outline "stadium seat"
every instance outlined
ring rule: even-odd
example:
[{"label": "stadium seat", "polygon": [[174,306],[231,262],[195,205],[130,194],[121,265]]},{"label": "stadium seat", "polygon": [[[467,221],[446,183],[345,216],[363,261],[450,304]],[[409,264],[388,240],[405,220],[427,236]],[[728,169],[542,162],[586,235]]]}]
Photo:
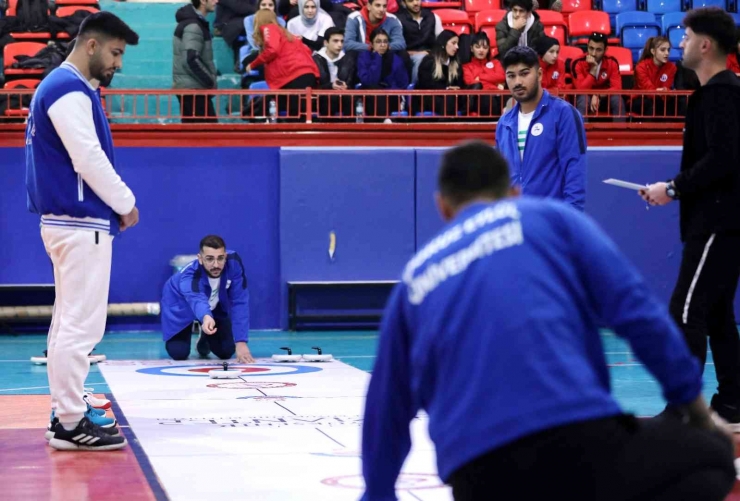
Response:
[{"label": "stadium seat", "polygon": [[465,0],[464,5],[465,11],[466,11],[471,22],[475,25],[475,19],[476,13],[484,11],[497,10],[501,10],[501,0]]},{"label": "stadium seat", "polygon": [[609,47],[606,54],[616,59],[619,64],[620,74],[623,76],[632,76],[634,72],[634,63],[632,50],[622,47]]},{"label": "stadium seat", "polygon": [[704,7],[719,7],[725,10],[728,10],[728,6],[726,0],[691,0],[691,8],[694,9]]},{"label": "stadium seat", "polygon": [[495,10],[483,11],[476,13],[475,18],[475,26],[476,32],[485,27],[494,27],[505,17],[507,12],[499,9],[500,10]]},{"label": "stadium seat", "polygon": [[498,51],[496,39],[496,31],[494,26],[482,26],[478,31],[482,31],[488,36],[490,44],[490,56],[495,58],[498,54]]},{"label": "stadium seat", "polygon": [[661,35],[661,28],[655,18],[654,14],[646,12],[633,11],[635,12],[624,12],[616,15],[616,19],[617,23],[616,28],[617,35],[621,38],[623,47],[630,49],[635,56],[643,47],[648,38]]},{"label": "stadium seat", "polygon": [[44,69],[15,69],[10,67],[16,61],[15,56],[33,56],[46,47],[46,44],[34,42],[15,42],[6,45],[3,52],[3,58],[4,72],[6,76],[11,75],[39,75],[43,74]]},{"label": "stadium seat", "polygon": [[7,0],[7,6],[5,11],[5,15],[8,16],[16,16],[16,12],[17,0]]},{"label": "stadium seat", "polygon": [[647,0],[646,10],[659,16],[668,13],[685,11],[683,0]]},{"label": "stadium seat", "polygon": [[662,20],[663,28],[663,33],[669,40],[673,49],[677,49],[679,46],[684,36],[685,28],[682,24],[685,13],[681,12],[671,12],[664,15]]},{"label": "stadium seat", "polygon": [[80,5],[95,6],[99,10],[99,4],[97,0],[55,0],[55,4],[58,6]]},{"label": "stadium seat", "polygon": [[453,9],[459,9],[462,5],[462,1],[434,0],[427,0],[421,3],[421,7],[431,9],[433,10],[446,8]]},{"label": "stadium seat", "polygon": [[[27,89],[35,89],[41,81],[38,79],[17,79],[5,83],[4,88],[5,90],[26,88]],[[12,108],[10,107],[4,111],[4,115],[8,117],[23,117],[27,116],[29,112],[28,108],[23,107],[19,108]]]},{"label": "stadium seat", "polygon": [[583,56],[584,54],[583,50],[577,47],[571,46],[561,46],[558,58],[564,61],[570,59],[574,60],[579,58]]},{"label": "stadium seat", "polygon": [[[608,36],[611,34],[611,27],[608,14],[600,11],[578,11],[569,15],[568,30],[571,44],[586,44],[588,39],[583,37],[587,37],[593,33],[601,33]],[[620,39],[608,39],[608,44],[619,44]]]},{"label": "stadium seat", "polygon": [[[616,28],[616,15],[623,12],[634,11],[639,10],[638,1],[636,0],[603,0],[602,10],[608,14],[612,28]],[[619,32],[618,30],[614,32],[619,37]]]},{"label": "stadium seat", "polygon": [[570,13],[578,11],[587,10],[592,10],[593,6],[591,0],[562,0],[562,12],[564,15]]},{"label": "stadium seat", "polygon": [[56,13],[56,17],[65,17],[73,15],[76,11],[87,11],[91,13],[99,12],[99,9],[95,7],[87,5],[77,5],[73,6],[61,6],[57,8]]},{"label": "stadium seat", "polygon": [[730,12],[729,14],[732,16],[735,22],[736,26],[740,27],[740,13],[736,13]]},{"label": "stadium seat", "polygon": [[561,13],[549,10],[537,10],[539,17],[540,15],[540,20],[544,27],[544,31],[546,35],[556,39],[559,41],[561,46],[567,45],[568,31],[567,25],[563,16]]},{"label": "stadium seat", "polygon": [[467,33],[469,35],[472,31],[473,26],[466,12],[458,9],[436,9],[435,12],[440,18],[443,28],[453,31],[459,35]]}]

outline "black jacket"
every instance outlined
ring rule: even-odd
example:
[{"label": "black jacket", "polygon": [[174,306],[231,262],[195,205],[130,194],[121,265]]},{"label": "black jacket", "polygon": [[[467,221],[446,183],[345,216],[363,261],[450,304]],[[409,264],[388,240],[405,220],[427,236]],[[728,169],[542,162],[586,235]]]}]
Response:
[{"label": "black jacket", "polygon": [[421,9],[421,23],[418,23],[405,8],[400,8],[396,15],[403,28],[403,33],[406,43],[406,51],[429,51],[434,47],[436,39],[435,31],[436,23],[436,18],[433,12],[428,9]]},{"label": "black jacket", "polygon": [[[353,89],[356,82],[356,59],[345,54],[337,63],[337,79],[346,83],[349,90]],[[327,59],[321,55],[315,52],[313,58],[319,70],[319,87],[322,89],[332,89],[331,77]]]},{"label": "black jacket", "polygon": [[740,79],[726,69],[716,75],[690,96],[684,133],[681,172],[674,180],[680,199],[680,224],[682,240],[705,237],[715,232],[740,232],[740,140]]}]

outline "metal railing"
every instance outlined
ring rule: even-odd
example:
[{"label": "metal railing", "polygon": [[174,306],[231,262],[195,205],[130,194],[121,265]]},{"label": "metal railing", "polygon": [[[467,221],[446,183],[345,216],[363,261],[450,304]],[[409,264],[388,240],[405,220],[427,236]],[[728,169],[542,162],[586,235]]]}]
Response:
[{"label": "metal railing", "polygon": [[[212,124],[318,123],[459,122],[495,122],[513,103],[509,91],[462,90],[458,91],[386,90],[356,90],[343,92],[308,88],[304,90],[227,90],[105,89],[101,95],[110,123],[139,124]],[[587,122],[605,122],[617,127],[622,123],[659,123],[670,129],[681,128],[690,91],[588,91],[569,90],[556,95],[577,107]],[[0,106],[0,123],[23,123],[27,115],[33,89],[0,89],[0,103],[6,103],[4,109]],[[598,103],[593,99],[594,92],[599,96]]]}]

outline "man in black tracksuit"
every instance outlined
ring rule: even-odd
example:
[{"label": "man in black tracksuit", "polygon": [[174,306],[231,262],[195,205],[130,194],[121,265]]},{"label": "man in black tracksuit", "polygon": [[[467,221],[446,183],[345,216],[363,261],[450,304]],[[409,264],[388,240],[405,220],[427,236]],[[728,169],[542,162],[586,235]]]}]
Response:
[{"label": "man in black tracksuit", "polygon": [[708,337],[712,351],[719,387],[711,401],[711,407],[719,416],[729,422],[733,431],[740,434],[740,340],[733,310],[734,298],[740,276],[740,79],[725,68],[727,54],[735,49],[734,22],[726,12],[717,8],[701,8],[689,12],[684,20],[686,36],[682,43],[684,65],[697,73],[701,86],[690,98],[687,112],[680,173],[670,182],[653,184],[639,194],[652,205],[663,205],[673,200],[680,200],[680,231],[684,246],[680,271],[670,304],[671,315],[682,329],[690,349],[703,365],[706,359]]}]

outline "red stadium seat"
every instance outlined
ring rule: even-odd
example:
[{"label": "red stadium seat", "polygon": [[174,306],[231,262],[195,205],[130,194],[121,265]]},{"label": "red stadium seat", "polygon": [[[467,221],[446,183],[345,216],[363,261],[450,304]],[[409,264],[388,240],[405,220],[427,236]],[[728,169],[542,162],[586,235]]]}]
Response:
[{"label": "red stadium seat", "polygon": [[3,52],[3,58],[4,72],[6,76],[11,75],[39,75],[43,74],[44,69],[15,69],[10,67],[16,60],[16,56],[33,56],[46,47],[46,44],[35,42],[15,42],[6,45]]},{"label": "red stadium seat", "polygon": [[495,28],[496,24],[502,20],[506,15],[507,11],[499,9],[500,10],[493,10],[483,11],[476,13],[475,18],[475,26],[477,32],[483,27],[490,26]]},{"label": "red stadium seat", "polygon": [[544,27],[546,35],[559,40],[561,47],[567,44],[568,37],[567,33],[568,33],[567,25],[563,16],[561,13],[549,10],[536,10]]},{"label": "red stadium seat", "polygon": [[[579,11],[570,14],[568,20],[568,33],[572,44],[587,44],[587,37],[594,33],[600,33],[609,36],[611,33],[611,26],[609,16],[607,13],[600,11]],[[613,44],[617,45],[621,42],[619,38],[607,39],[607,44]]]},{"label": "red stadium seat", "polygon": [[443,28],[449,30],[456,32],[459,35],[472,32],[472,25],[467,15],[464,11],[457,9],[436,9],[435,12],[440,18]]},{"label": "red stadium seat", "polygon": [[501,0],[465,0],[464,6],[470,20],[474,25],[476,13],[484,11],[497,10],[501,10]]}]

